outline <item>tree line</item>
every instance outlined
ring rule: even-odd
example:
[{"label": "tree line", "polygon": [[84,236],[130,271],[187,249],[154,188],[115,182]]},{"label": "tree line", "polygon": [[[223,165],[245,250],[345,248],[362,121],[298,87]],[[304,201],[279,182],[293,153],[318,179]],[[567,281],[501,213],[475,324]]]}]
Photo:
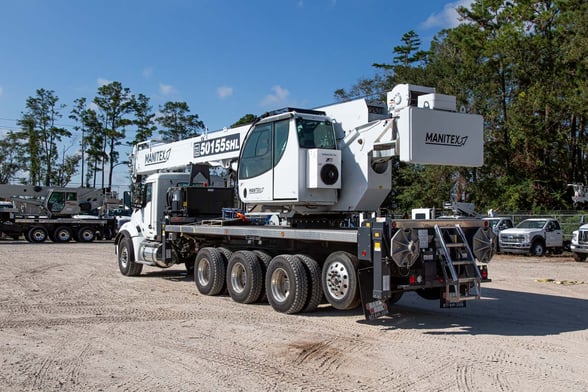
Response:
[{"label": "tree line", "polygon": [[[393,190],[384,207],[407,212],[410,208],[439,206],[451,197],[457,201],[472,202],[481,209],[491,208],[500,211],[564,209],[571,206],[571,190],[567,183],[588,183],[586,167],[588,114],[588,2],[580,0],[476,0],[468,8],[457,9],[463,24],[438,32],[427,49],[423,49],[420,37],[413,30],[403,34],[400,45],[393,48],[391,63],[373,63],[374,76],[360,80],[349,88],[336,90],[334,94],[337,101],[366,96],[384,100],[384,93],[400,82],[436,87],[439,92],[456,96],[459,107],[484,116],[485,164],[480,168],[410,165],[394,161]],[[99,88],[91,108],[84,97],[76,100],[68,116],[77,123],[73,130],[82,133],[80,154],[68,154],[68,147],[58,152],[59,142],[71,132],[57,126],[64,110],[54,92],[41,89],[26,102],[26,109],[19,121],[20,131],[10,132],[0,144],[0,182],[12,181],[20,170],[29,173],[28,184],[66,185],[79,166],[86,186],[97,186],[97,176],[109,175],[107,185],[111,184],[113,167],[120,159],[117,149],[130,131],[134,132],[133,143],[149,139],[157,129],[165,140],[177,140],[200,132],[205,126],[184,102],[169,102],[160,107],[160,116],[154,115],[147,96],[132,94],[117,81]],[[256,118],[250,114],[235,124]]]},{"label": "tree line", "polygon": [[440,31],[433,39],[428,49],[423,49],[418,35],[413,30],[404,34],[399,45],[393,49],[393,61],[389,64],[374,64],[376,76],[360,80],[350,88],[337,90],[335,94],[340,100],[359,96],[377,96],[400,82],[436,87],[438,92],[457,96],[458,104],[471,112],[483,115],[485,123],[485,165],[480,168],[441,167],[395,164],[394,192],[388,201],[388,206],[400,210],[421,207],[439,206],[452,195],[455,200],[472,202],[478,207],[502,211],[564,209],[571,207],[571,190],[567,183],[588,183],[587,161],[588,77],[588,2],[581,0],[476,0],[469,8],[461,7],[457,10],[463,22],[457,27]]},{"label": "tree line", "polygon": [[[182,101],[169,101],[159,107],[159,114],[154,113],[148,97],[140,93],[136,95],[118,81],[99,86],[96,96],[90,101],[84,97],[76,99],[71,109],[66,113],[66,105],[59,103],[59,98],[53,90],[38,89],[35,95],[26,99],[25,110],[17,123],[20,130],[8,132],[4,139],[0,141],[0,183],[19,182],[34,185],[65,187],[69,184],[75,174],[80,173],[82,186],[111,188],[114,167],[122,162],[118,149],[126,141],[128,132],[135,135],[128,145],[151,139],[156,131],[164,141],[175,141],[200,134],[205,127],[197,114],[191,114],[188,104]],[[73,132],[59,125],[64,115],[74,121],[73,130],[81,134],[79,145],[69,142]]]}]

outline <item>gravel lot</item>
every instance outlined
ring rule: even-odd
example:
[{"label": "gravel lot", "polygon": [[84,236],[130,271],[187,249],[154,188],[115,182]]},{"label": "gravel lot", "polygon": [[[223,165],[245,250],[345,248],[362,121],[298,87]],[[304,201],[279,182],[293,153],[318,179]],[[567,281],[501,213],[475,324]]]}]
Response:
[{"label": "gravel lot", "polygon": [[438,301],[426,301],[414,294],[406,294],[398,303],[392,316],[368,324],[359,310],[341,313],[323,304],[316,313],[296,315],[278,314],[268,304],[240,305],[225,296],[209,297],[199,295],[193,282],[180,266],[165,270],[146,267],[139,278],[124,277],[118,271],[112,243],[33,244],[2,240],[0,246],[0,391],[384,391],[587,391],[588,383],[588,263],[576,263],[569,255],[541,258],[499,255],[489,265],[492,282],[483,287],[484,300],[472,302],[464,309],[438,309]]}]

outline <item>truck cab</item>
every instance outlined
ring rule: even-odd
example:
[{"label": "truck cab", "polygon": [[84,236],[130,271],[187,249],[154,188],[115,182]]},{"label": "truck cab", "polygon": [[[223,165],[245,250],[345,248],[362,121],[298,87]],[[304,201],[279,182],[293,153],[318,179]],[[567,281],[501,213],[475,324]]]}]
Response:
[{"label": "truck cab", "polygon": [[585,261],[588,255],[588,224],[582,224],[578,229],[573,232],[571,242],[570,249],[573,253],[575,261],[581,262]]},{"label": "truck cab", "polygon": [[509,253],[525,253],[537,256],[544,256],[547,251],[558,254],[563,251],[563,232],[557,219],[551,218],[531,218],[521,222],[514,228],[504,230],[500,232],[499,241],[499,245],[502,252]]},{"label": "truck cab", "polygon": [[[490,227],[494,233],[497,239],[499,239],[500,234],[503,230],[510,229],[514,227],[514,223],[510,217],[485,217],[481,219],[488,223]],[[500,251],[499,241],[498,240],[494,242],[496,247],[495,251]]]}]

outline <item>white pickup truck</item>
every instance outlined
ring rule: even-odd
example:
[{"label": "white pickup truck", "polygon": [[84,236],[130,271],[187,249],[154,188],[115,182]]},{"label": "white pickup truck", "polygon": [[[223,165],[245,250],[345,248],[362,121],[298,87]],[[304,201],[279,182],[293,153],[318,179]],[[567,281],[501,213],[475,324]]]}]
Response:
[{"label": "white pickup truck", "polygon": [[564,248],[563,233],[560,224],[557,219],[551,218],[531,218],[521,222],[514,228],[504,230],[500,232],[499,241],[500,251],[506,253],[524,253],[542,257],[548,251],[555,254],[561,254]]},{"label": "white pickup truck", "polygon": [[581,262],[585,261],[588,255],[588,224],[584,224],[579,227],[579,229],[573,232],[571,242],[570,249],[573,253],[575,261]]}]

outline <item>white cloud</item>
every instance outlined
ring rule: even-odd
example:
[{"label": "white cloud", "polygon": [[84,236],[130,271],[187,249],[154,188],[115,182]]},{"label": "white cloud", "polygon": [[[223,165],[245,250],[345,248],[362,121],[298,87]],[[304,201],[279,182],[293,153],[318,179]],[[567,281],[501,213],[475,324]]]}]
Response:
[{"label": "white cloud", "polygon": [[4,91],[2,86],[0,84],[0,97],[3,95]]},{"label": "white cloud", "polygon": [[145,79],[151,79],[154,73],[154,71],[152,67],[147,67],[143,70],[142,74]]},{"label": "white cloud", "polygon": [[229,97],[233,95],[233,88],[231,87],[225,86],[221,86],[217,88],[217,96],[222,99]]},{"label": "white cloud", "polygon": [[421,24],[422,27],[427,29],[434,28],[451,28],[455,27],[461,23],[459,20],[459,15],[456,9],[461,6],[468,8],[470,7],[474,0],[459,0],[445,4],[442,11],[431,15]]},{"label": "white cloud", "polygon": [[104,78],[98,78],[97,81],[98,86],[102,86],[107,85],[111,83],[112,83],[112,81]]},{"label": "white cloud", "polygon": [[160,93],[164,96],[168,96],[177,93],[177,92],[176,88],[172,85],[169,85],[161,83],[160,82],[159,87]]},{"label": "white cloud", "polygon": [[288,90],[283,88],[278,85],[272,86],[273,93],[266,95],[262,101],[262,106],[275,106],[284,103],[290,94]]}]

